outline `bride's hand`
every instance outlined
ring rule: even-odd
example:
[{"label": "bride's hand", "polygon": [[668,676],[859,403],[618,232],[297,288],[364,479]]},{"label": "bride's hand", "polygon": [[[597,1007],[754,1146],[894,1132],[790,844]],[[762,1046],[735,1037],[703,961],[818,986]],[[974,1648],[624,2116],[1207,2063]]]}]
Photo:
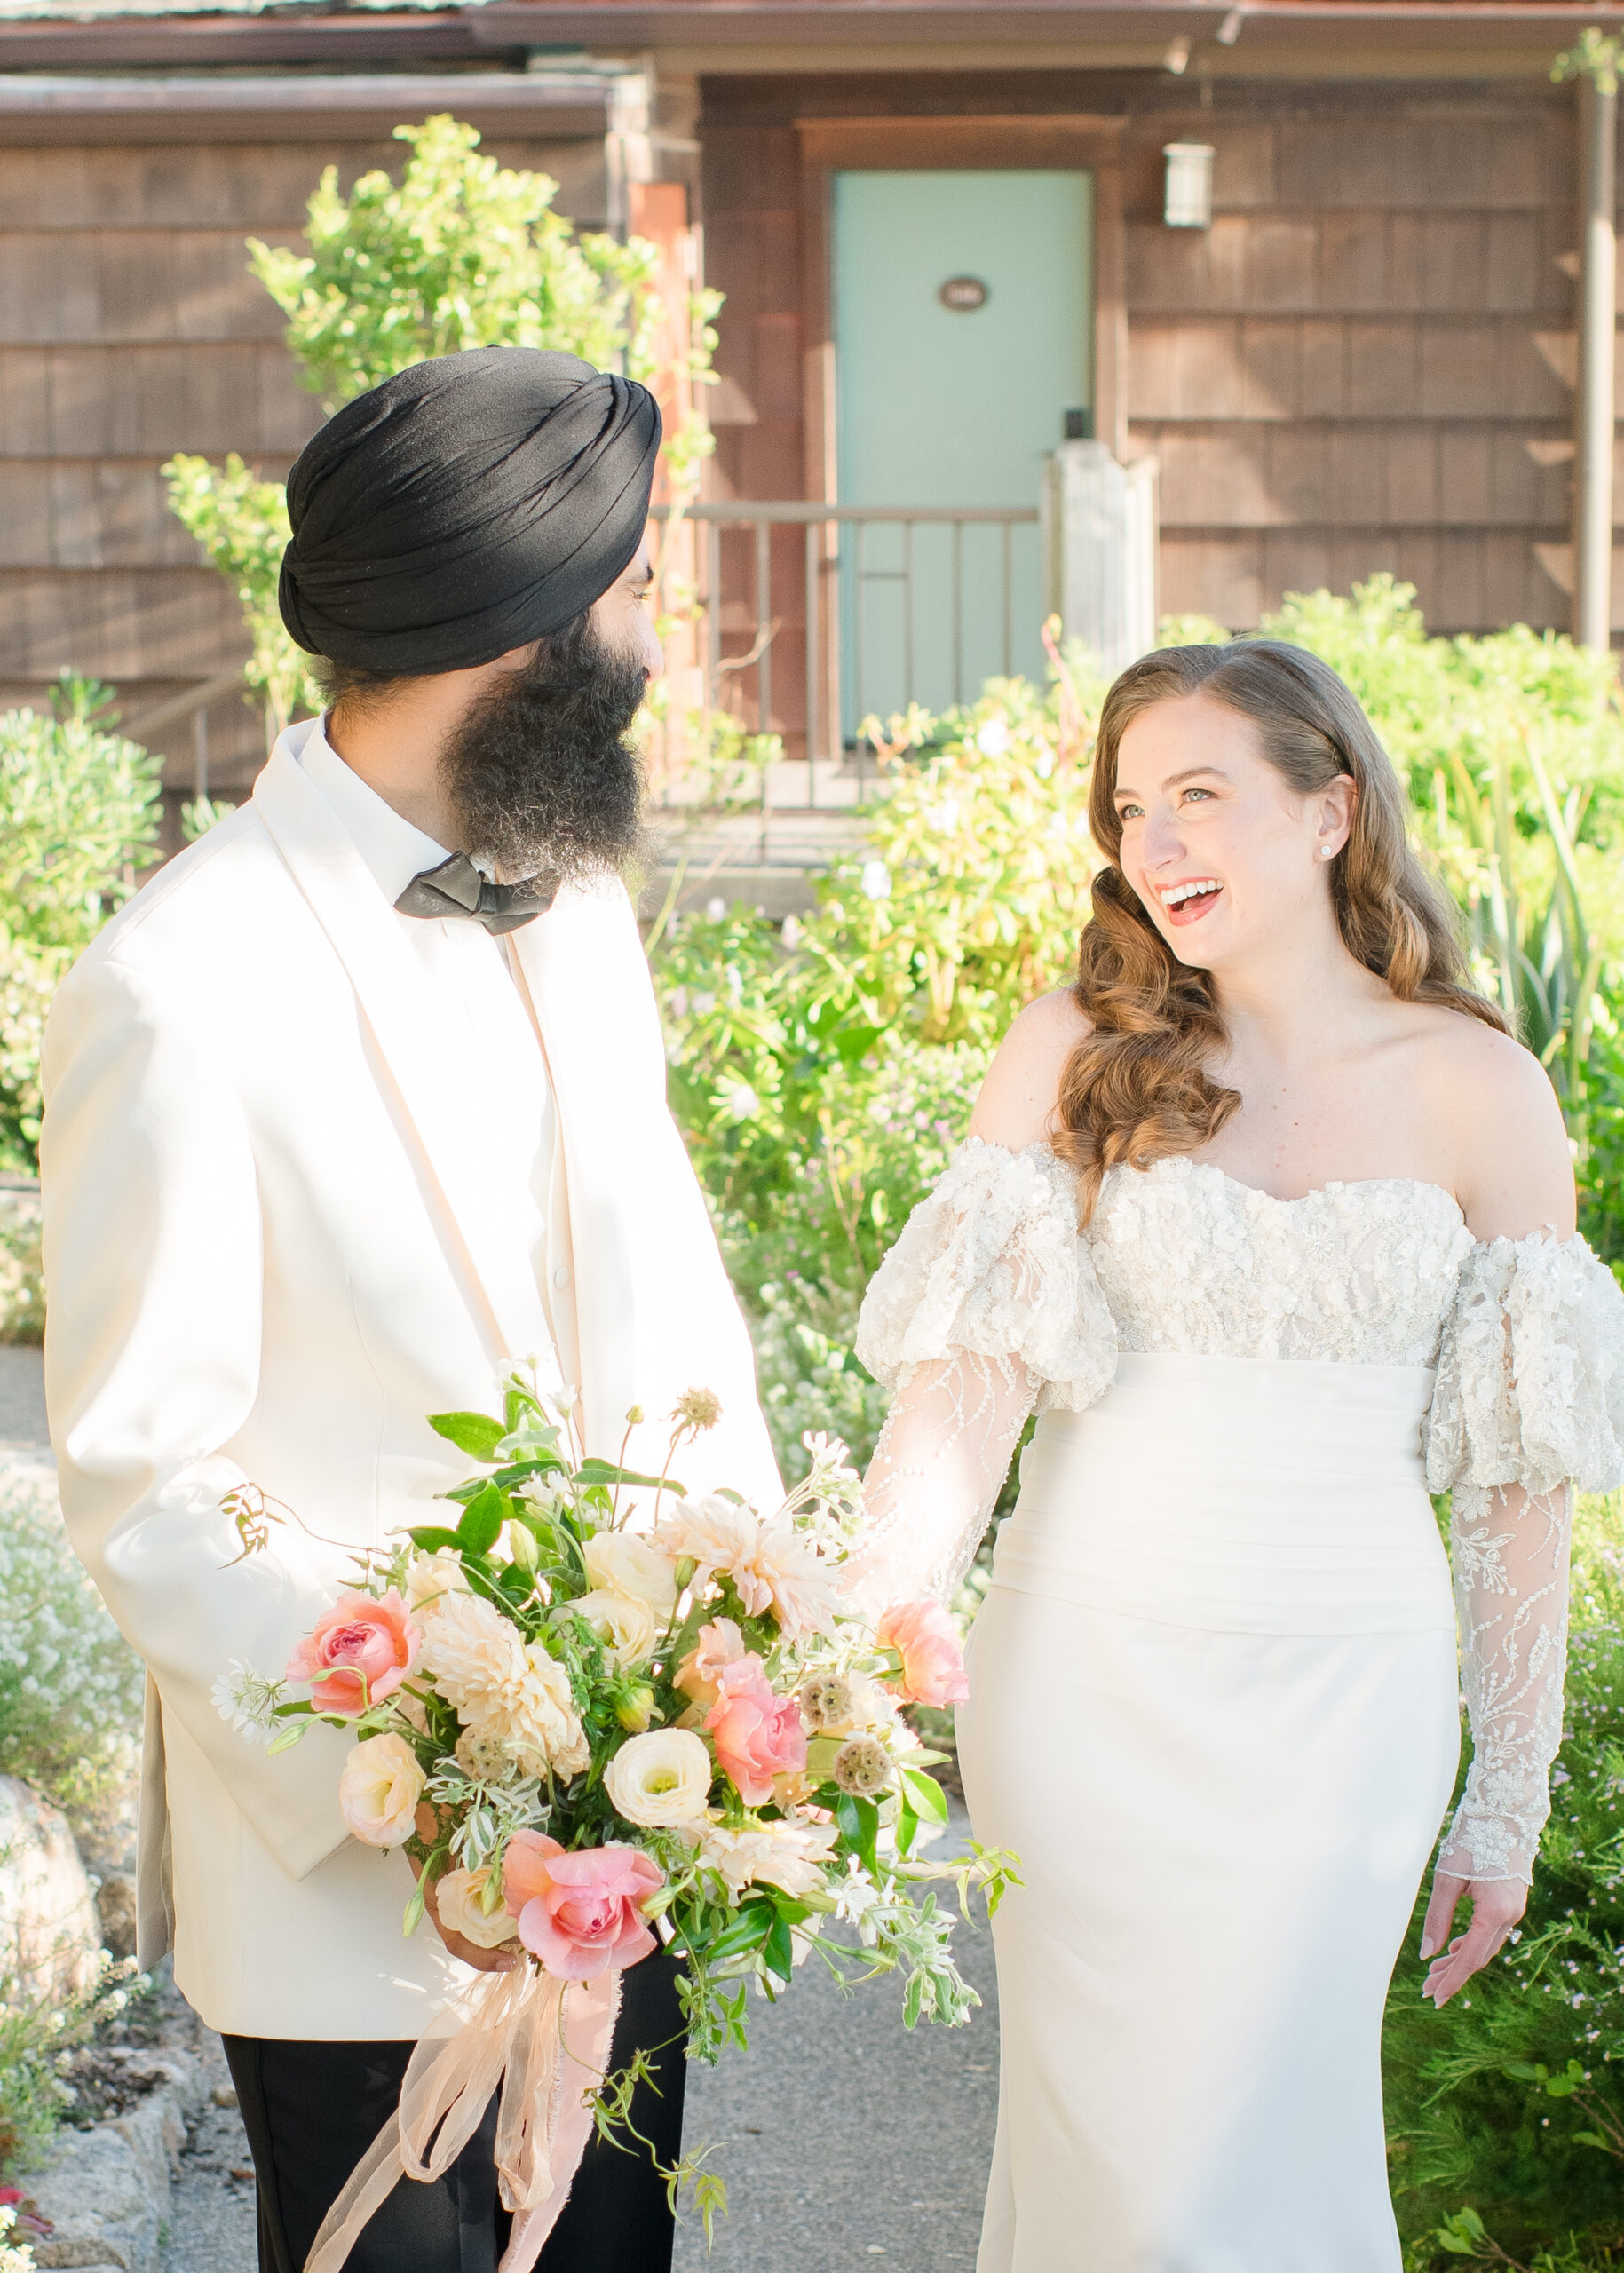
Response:
[{"label": "bride's hand", "polygon": [[[1438,1873],[1424,1920],[1421,1946],[1422,1958],[1433,1957],[1422,1993],[1440,2008],[1501,1951],[1525,1910],[1529,1889],[1516,1879],[1473,1880]],[[1459,1904],[1464,1896],[1471,1899],[1471,1916],[1468,1929],[1447,1941]]]}]

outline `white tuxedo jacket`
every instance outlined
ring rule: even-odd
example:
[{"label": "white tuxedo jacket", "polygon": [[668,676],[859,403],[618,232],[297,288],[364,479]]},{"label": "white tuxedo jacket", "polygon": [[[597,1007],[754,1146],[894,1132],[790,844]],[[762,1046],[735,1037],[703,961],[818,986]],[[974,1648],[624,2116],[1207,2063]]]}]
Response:
[{"label": "white tuxedo jacket", "polygon": [[[401,1937],[410,1866],[347,1839],[336,1804],[346,1737],[319,1727],[294,1751],[272,1759],[223,1724],[210,1691],[231,1659],[280,1674],[296,1641],[350,1573],[347,1552],[444,1514],[434,1500],[467,1470],[424,1417],[450,1408],[491,1409],[501,1361],[546,1350],[551,1339],[531,1259],[504,1229],[512,1208],[481,1136],[481,1098],[504,1077],[432,1011],[399,920],[296,753],[307,725],[282,737],[249,804],[170,864],[103,932],[61,986],[46,1031],[44,1143],[48,1398],[66,1519],[76,1549],[150,1673],[140,1843],[144,1960],[174,1940],[177,1982],[209,2024],[226,2032],[317,2039],[416,2037],[455,1971],[429,1927]],[[724,1482],[766,1503],[780,1486],[756,1398],[750,1350],[693,1172],[665,1105],[662,1041],[633,911],[621,890],[573,889],[513,939],[544,1041],[559,1138],[549,1258],[558,1359],[581,1395],[588,1447],[613,1457],[634,1402],[649,1415],[629,1457],[657,1467],[673,1398],[692,1383],[717,1389],[725,1420],[682,1456],[690,1489]],[[247,1479],[339,1546],[321,1545],[288,1522],[247,1562],[219,1499]]]}]

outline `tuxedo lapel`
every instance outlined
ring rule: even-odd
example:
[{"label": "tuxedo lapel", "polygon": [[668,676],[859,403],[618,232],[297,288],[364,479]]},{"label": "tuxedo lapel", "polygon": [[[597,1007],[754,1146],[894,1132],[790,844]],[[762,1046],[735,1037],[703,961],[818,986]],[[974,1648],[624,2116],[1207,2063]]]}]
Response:
[{"label": "tuxedo lapel", "polygon": [[448,1240],[463,1247],[473,1299],[485,1307],[493,1360],[544,1351],[551,1342],[530,1261],[503,1216],[500,1182],[483,1144],[476,1083],[479,1073],[464,1033],[426,1015],[422,980],[392,912],[339,820],[297,762],[302,731],[296,726],[281,738],[254,788],[254,806],[340,961],[399,1096],[407,1136],[416,1143],[443,1201]]}]

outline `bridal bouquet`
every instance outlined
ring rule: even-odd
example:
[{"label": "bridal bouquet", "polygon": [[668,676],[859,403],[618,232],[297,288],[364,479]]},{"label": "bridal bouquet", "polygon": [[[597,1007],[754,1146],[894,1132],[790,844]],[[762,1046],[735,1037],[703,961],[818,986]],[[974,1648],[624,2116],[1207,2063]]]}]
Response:
[{"label": "bridal bouquet", "polygon": [[[905,1978],[904,2021],[964,2022],[978,2000],[951,1960],[952,1914],[928,1888],[932,1879],[982,1887],[994,1907],[1012,1873],[1007,1858],[973,1848],[968,1861],[934,1867],[919,1852],[923,1827],[946,1824],[947,1802],[901,1707],[909,1700],[944,1707],[968,1693],[951,1620],[933,1601],[899,1604],[871,1628],[841,1605],[836,1580],[859,1511],[860,1484],[841,1445],[809,1436],[810,1474],[765,1517],[725,1490],[693,1499],[672,1474],[684,1444],[718,1418],[715,1397],[698,1390],[681,1398],[659,1477],[584,1455],[568,1399],[517,1369],[504,1382],[503,1417],[458,1412],[430,1422],[481,1471],[449,1494],[459,1519],[409,1531],[392,1555],[363,1556],[359,1576],[301,1642],[281,1681],[234,1666],[216,1688],[220,1711],[245,1735],[281,1750],[319,1718],[354,1732],[339,1800],[348,1830],[365,1843],[404,1849],[419,1874],[404,1921],[409,1933],[431,1901],[442,1926],[513,1960],[489,1991],[479,2026],[511,2065],[521,2008],[543,2037],[533,2078],[553,2099],[525,2154],[500,2155],[511,2206],[540,2211],[560,2175],[559,2061],[581,2070],[576,2160],[591,2127],[623,2126],[631,2081],[605,2073],[615,1976],[663,1943],[679,1959],[690,2055],[713,2062],[728,2041],[743,2045],[749,1984],[774,1996],[812,1952],[846,1978],[899,1969]],[[250,1489],[230,1507],[249,1554],[282,1517]],[[389,2174],[433,2173],[408,2141]],[[725,2198],[709,2174],[699,2184],[702,2208]]]}]

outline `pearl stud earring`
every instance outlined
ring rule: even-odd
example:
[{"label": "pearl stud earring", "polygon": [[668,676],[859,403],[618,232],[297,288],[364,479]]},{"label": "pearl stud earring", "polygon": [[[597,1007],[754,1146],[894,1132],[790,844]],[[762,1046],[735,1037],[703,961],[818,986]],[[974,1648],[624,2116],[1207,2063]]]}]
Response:
[{"label": "pearl stud earring", "polygon": [[1328,844],[1320,846],[1320,858],[1328,859],[1334,857],[1334,848]]}]

